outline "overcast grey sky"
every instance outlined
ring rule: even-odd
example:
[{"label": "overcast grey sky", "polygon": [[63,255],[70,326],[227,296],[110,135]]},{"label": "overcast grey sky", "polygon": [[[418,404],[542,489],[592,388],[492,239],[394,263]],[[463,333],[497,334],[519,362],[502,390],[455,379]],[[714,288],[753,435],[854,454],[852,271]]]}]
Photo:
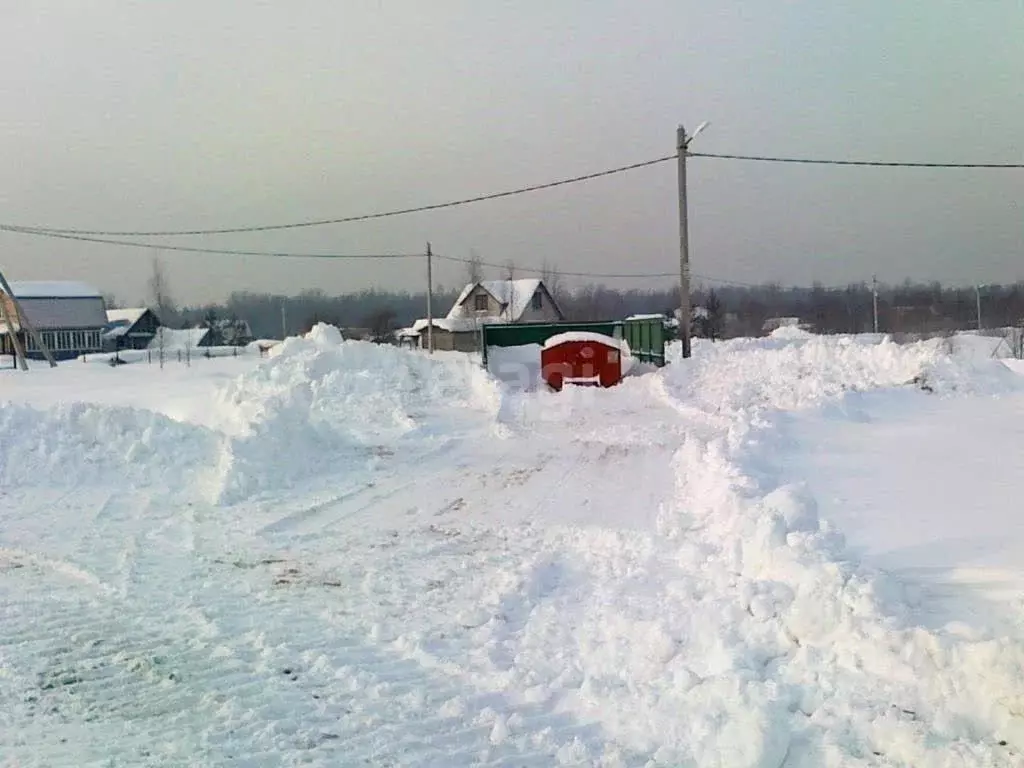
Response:
[{"label": "overcast grey sky", "polygon": [[[780,0],[519,0],[301,0],[270,2],[211,0],[0,0],[0,97],[2,101],[0,222],[64,227],[134,229],[224,227],[356,214],[491,192],[673,153],[676,124],[713,123],[692,147],[697,151],[931,161],[1024,161],[1024,0],[881,0],[784,2]],[[733,280],[841,283],[878,276],[885,280],[1009,281],[1024,278],[1023,172],[848,169],[750,164],[695,158],[690,161],[693,270]],[[363,252],[421,250],[428,238],[439,252],[531,266],[551,261],[566,271],[665,272],[678,266],[675,167],[670,163],[580,185],[428,214],[309,230],[173,240],[212,247]],[[424,283],[421,263],[306,262],[164,254],[176,299],[192,302],[221,298],[232,290],[340,292],[372,286],[417,290]],[[143,299],[152,252],[1,234],[2,264],[11,279],[76,278],[132,301]],[[437,281],[449,286],[462,282],[463,268],[442,264]]]}]

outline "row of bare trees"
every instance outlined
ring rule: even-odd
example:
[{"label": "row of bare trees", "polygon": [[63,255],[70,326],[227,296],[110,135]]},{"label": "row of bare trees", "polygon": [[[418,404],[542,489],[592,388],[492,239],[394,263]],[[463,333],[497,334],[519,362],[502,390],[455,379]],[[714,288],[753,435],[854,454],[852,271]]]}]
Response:
[{"label": "row of bare trees", "polygon": [[[283,310],[292,321],[291,332],[298,332],[314,318],[342,326],[368,328],[371,336],[380,339],[424,316],[425,293],[368,290],[336,297],[315,289],[291,296],[236,292],[218,306],[177,307],[162,262],[155,258],[149,283],[151,304],[166,325],[200,324],[212,309],[221,318],[235,317],[248,321],[256,338],[280,336]],[[696,290],[691,302],[707,312],[697,320],[696,332],[716,337],[761,335],[766,320],[775,317],[796,317],[823,333],[853,333],[871,331],[874,323],[872,287],[864,282],[840,287],[783,287],[771,284],[756,286],[722,286],[712,290]],[[878,287],[879,330],[889,333],[937,333],[976,327],[979,293],[982,307],[982,325],[986,328],[1020,327],[1024,318],[1024,282],[975,288],[928,283],[906,282]],[[610,320],[638,313],[672,313],[679,304],[678,287],[650,291],[616,288],[592,282],[568,287],[558,269],[548,262],[540,275],[568,320]],[[472,251],[464,272],[467,283],[483,280],[486,264],[478,253]],[[460,290],[439,288],[434,294],[435,308],[453,304]],[[531,274],[508,261],[499,276],[511,280]]]}]

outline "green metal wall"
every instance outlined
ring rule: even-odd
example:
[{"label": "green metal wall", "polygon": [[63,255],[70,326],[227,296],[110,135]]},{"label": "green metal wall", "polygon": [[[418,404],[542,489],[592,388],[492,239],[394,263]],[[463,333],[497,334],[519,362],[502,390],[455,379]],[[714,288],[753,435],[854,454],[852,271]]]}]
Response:
[{"label": "green metal wall", "polygon": [[657,318],[625,321],[590,322],[530,323],[484,325],[482,329],[483,364],[487,366],[488,347],[508,347],[532,344],[542,345],[549,338],[562,333],[573,332],[592,332],[626,340],[634,357],[642,361],[660,366],[665,364],[665,341],[662,321]]},{"label": "green metal wall", "polygon": [[623,335],[630,347],[633,356],[645,362],[660,366],[665,365],[665,331],[663,321],[659,318],[644,318],[646,319],[628,320],[623,322],[624,330]]}]

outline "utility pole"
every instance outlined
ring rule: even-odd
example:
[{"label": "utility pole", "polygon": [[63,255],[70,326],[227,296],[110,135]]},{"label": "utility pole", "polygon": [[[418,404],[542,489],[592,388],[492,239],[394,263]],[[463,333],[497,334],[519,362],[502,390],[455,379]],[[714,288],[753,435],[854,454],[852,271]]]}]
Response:
[{"label": "utility pole", "polygon": [[678,125],[676,139],[678,158],[679,233],[680,241],[680,337],[682,345],[682,358],[691,358],[691,335],[690,276],[686,168],[686,161],[689,139],[686,134],[684,126]]},{"label": "utility pole", "polygon": [[873,310],[873,330],[876,335],[879,331],[878,300],[877,277],[873,275],[872,282]]},{"label": "utility pole", "polygon": [[977,329],[980,333],[982,329],[982,315],[981,292],[981,285],[975,285],[976,299],[976,307]]},{"label": "utility pole", "polygon": [[428,350],[431,355],[434,351],[433,330],[433,321],[432,300],[433,296],[432,279],[432,252],[430,243],[428,241],[426,254],[427,258],[427,318],[428,322],[427,331],[427,340]]},{"label": "utility pole", "polygon": [[678,165],[679,211],[680,253],[680,325],[683,358],[691,357],[691,317],[692,313],[690,297],[691,278],[689,252],[686,161],[688,146],[709,124],[705,120],[694,132],[692,136],[687,136],[684,126],[679,125],[677,129],[676,142]]},{"label": "utility pole", "polygon": [[287,323],[286,304],[285,300],[282,300],[281,305],[281,313],[282,335],[282,341],[287,340]]}]

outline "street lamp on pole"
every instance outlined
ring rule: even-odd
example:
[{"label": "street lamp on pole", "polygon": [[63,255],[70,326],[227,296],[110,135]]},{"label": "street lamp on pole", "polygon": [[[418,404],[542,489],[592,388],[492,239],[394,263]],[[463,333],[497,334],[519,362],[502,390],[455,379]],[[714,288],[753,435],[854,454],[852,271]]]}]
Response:
[{"label": "street lamp on pole", "polygon": [[680,263],[680,334],[683,358],[689,358],[691,354],[691,334],[690,277],[687,194],[686,175],[686,160],[689,144],[710,124],[706,120],[688,137],[682,124],[677,127],[678,182],[679,194]]}]

